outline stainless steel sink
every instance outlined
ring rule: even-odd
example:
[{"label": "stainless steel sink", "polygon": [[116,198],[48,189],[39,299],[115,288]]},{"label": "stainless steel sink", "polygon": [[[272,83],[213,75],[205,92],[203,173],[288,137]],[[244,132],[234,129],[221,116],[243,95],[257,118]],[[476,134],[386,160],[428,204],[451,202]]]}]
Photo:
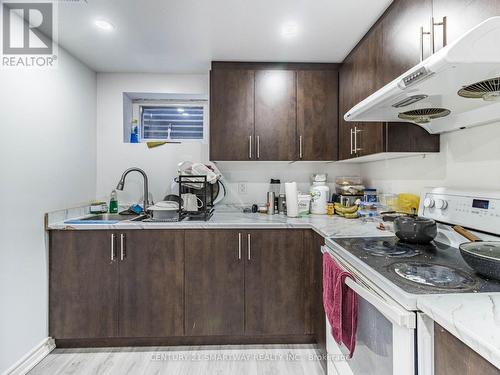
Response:
[{"label": "stainless steel sink", "polygon": [[141,221],[148,217],[146,216],[148,215],[129,215],[111,214],[108,213],[104,214],[100,214],[87,217],[81,219],[79,220],[86,221],[123,221],[127,220],[132,221]]}]

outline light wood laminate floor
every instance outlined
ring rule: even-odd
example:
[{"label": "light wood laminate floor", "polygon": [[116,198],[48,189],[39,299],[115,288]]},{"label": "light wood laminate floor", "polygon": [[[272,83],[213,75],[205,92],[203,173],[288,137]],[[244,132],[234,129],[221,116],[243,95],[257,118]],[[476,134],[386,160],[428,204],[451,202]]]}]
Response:
[{"label": "light wood laminate floor", "polygon": [[74,349],[56,349],[34,368],[30,371],[28,375],[137,375],[158,375],[162,374],[183,375],[224,375],[228,374],[247,375],[324,375],[325,371],[318,357],[320,354],[314,345],[250,345],[240,346],[230,345],[228,346],[172,347],[140,347],[118,348]]}]

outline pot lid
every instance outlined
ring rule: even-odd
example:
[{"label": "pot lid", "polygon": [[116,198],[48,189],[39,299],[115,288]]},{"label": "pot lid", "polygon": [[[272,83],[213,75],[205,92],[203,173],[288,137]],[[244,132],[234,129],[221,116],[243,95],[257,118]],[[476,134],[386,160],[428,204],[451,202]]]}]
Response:
[{"label": "pot lid", "polygon": [[500,241],[496,241],[490,242],[486,241],[484,242],[473,242],[467,243],[460,245],[460,249],[474,255],[495,260],[500,262]]}]

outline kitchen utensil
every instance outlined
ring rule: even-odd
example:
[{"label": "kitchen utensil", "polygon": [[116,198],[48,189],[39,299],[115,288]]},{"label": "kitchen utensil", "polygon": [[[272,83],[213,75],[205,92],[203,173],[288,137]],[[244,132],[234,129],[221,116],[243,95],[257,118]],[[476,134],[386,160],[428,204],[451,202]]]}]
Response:
[{"label": "kitchen utensil", "polygon": [[360,202],[363,198],[363,195],[339,195],[338,198],[339,201],[342,206],[347,207],[351,207],[355,205],[357,205],[357,201],[360,200]]},{"label": "kitchen utensil", "polygon": [[154,221],[174,221],[178,220],[179,216],[179,203],[174,201],[161,201],[148,208],[149,213],[150,211],[151,216]]},{"label": "kitchen utensil", "polygon": [[402,216],[394,219],[394,228],[396,236],[401,240],[405,242],[421,244],[430,243],[437,235],[437,226],[435,221],[431,219],[423,217],[408,215],[410,216]]},{"label": "kitchen utensil", "polygon": [[282,215],[286,214],[286,195],[284,194],[279,194],[278,201],[278,213]]},{"label": "kitchen utensil", "polygon": [[203,207],[203,201],[194,194],[190,193],[186,193],[181,195],[181,196],[183,203],[183,207],[185,211],[198,211],[198,209]]},{"label": "kitchen utensil", "polygon": [[271,191],[267,193],[267,200],[266,204],[268,208],[267,213],[270,215],[274,215],[275,213],[275,193]]},{"label": "kitchen utensil", "polygon": [[459,246],[460,253],[465,262],[478,273],[487,277],[500,280],[500,241],[482,241],[481,239],[459,225],[452,228],[471,242],[464,243]]}]

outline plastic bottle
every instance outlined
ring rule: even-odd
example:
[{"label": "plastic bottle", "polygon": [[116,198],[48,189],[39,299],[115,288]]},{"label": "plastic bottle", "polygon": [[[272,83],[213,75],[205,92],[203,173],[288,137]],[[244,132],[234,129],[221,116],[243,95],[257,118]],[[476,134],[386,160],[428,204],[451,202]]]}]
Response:
[{"label": "plastic bottle", "polygon": [[109,210],[110,213],[118,213],[118,203],[117,194],[116,190],[113,190],[111,193],[110,197]]},{"label": "plastic bottle", "polygon": [[312,198],[311,203],[311,214],[327,215],[327,204],[329,200],[329,194],[330,190],[328,186],[326,186],[327,174],[317,174],[313,176],[313,181],[312,185],[310,189],[310,193]]}]

